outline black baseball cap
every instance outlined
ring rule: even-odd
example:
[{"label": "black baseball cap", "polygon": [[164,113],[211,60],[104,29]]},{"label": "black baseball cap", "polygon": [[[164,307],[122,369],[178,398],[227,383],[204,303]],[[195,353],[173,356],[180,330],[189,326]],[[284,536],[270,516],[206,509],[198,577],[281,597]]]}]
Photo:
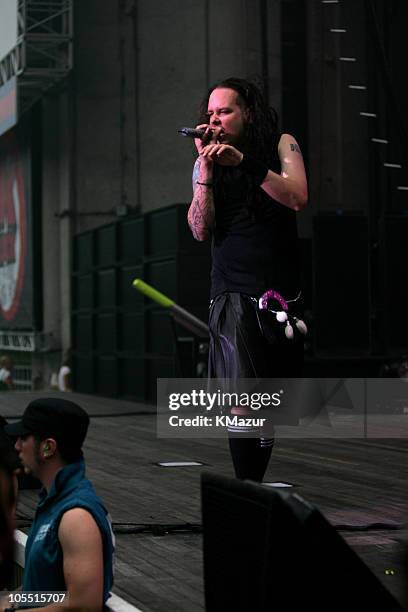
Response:
[{"label": "black baseball cap", "polygon": [[77,449],[81,449],[88,429],[89,421],[89,416],[80,406],[69,400],[54,397],[36,399],[28,404],[20,421],[5,425],[4,430],[9,436],[18,437],[32,434],[40,436],[42,439],[49,438],[54,438],[61,448]]}]

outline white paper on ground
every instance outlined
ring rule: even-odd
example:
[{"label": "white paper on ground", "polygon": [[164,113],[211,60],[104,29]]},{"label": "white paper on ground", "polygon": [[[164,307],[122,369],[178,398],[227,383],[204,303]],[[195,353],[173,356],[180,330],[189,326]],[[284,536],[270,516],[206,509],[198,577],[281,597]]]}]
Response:
[{"label": "white paper on ground", "polygon": [[289,488],[295,486],[291,484],[283,482],[270,482],[266,483],[263,483],[264,485],[277,488]]},{"label": "white paper on ground", "polygon": [[176,467],[195,466],[199,466],[203,465],[202,463],[191,461],[193,462],[159,462],[158,465],[164,467]]}]

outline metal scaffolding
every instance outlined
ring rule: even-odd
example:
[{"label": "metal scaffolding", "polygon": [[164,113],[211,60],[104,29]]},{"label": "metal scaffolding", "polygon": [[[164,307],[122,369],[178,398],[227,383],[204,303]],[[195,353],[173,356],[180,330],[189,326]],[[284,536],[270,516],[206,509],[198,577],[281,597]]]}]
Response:
[{"label": "metal scaffolding", "polygon": [[12,50],[0,63],[0,87],[13,77],[17,77],[18,89],[18,112],[20,116],[48,89],[63,79],[73,67],[73,0],[18,0],[18,21],[17,44]]}]

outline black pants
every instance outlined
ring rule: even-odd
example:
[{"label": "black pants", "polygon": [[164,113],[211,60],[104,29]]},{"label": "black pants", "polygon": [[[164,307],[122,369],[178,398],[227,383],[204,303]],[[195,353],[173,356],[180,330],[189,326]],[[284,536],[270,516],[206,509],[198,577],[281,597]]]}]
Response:
[{"label": "black pants", "polygon": [[260,319],[256,304],[251,297],[244,294],[234,293],[223,293],[215,298],[211,305],[209,318],[210,340],[209,363],[209,377],[222,379],[296,377],[300,377],[302,373],[303,359],[303,342],[299,334],[293,341],[284,339],[284,325],[280,324],[280,337],[276,338],[276,343],[268,342],[267,337],[273,338],[277,335],[273,329],[268,329],[268,320],[264,318]]},{"label": "black pants", "polygon": [[[209,377],[234,381],[244,378],[285,378],[301,376],[303,361],[303,341],[298,337],[292,341],[286,339],[284,335],[284,325],[278,327],[273,320],[268,321],[268,317],[274,317],[273,313],[259,313],[256,301],[249,296],[238,293],[223,293],[215,298],[210,309],[209,324],[210,332]],[[261,432],[255,437],[246,437],[235,432],[229,434],[229,443],[236,476],[241,479],[262,480],[268,464],[272,449],[272,444],[265,444]]]}]

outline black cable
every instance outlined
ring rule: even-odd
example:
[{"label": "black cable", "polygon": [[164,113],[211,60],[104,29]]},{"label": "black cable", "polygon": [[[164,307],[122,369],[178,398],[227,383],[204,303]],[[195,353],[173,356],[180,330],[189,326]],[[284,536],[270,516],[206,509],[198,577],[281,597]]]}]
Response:
[{"label": "black cable", "polygon": [[[115,534],[131,534],[150,533],[156,536],[165,535],[175,533],[202,533],[202,525],[198,523],[178,523],[170,524],[152,523],[112,522],[112,528]],[[17,528],[22,528],[31,527],[33,521],[30,517],[23,515],[17,515],[16,520]]]},{"label": "black cable", "polygon": [[[173,523],[169,524],[161,523],[151,523],[113,522],[112,527],[115,534],[125,535],[149,533],[155,536],[162,536],[177,533],[191,533],[200,534],[204,531],[201,523]],[[374,522],[362,525],[342,524],[336,524],[331,526],[338,531],[397,531],[406,529],[407,524]],[[17,527],[30,527],[33,521],[25,516],[17,516]]]},{"label": "black cable", "polygon": [[[163,524],[148,524],[126,523],[113,523],[113,529],[115,533],[139,533],[151,531],[155,533],[161,531],[165,533],[180,532],[184,531],[189,532],[202,533],[202,525],[197,523]],[[337,524],[331,526],[338,531],[379,531],[384,530],[397,531],[406,528],[406,524],[374,522],[361,525],[343,524]]]},{"label": "black cable", "polygon": [[[102,413],[89,415],[90,418],[110,418],[115,417],[138,416],[155,416],[157,411],[153,410],[151,411],[145,410],[141,411],[138,411],[118,413],[106,413],[108,414]],[[9,419],[14,419],[12,420],[22,419],[23,415],[19,415],[13,416],[8,415],[4,418]]]},{"label": "black cable", "polygon": [[145,410],[143,411],[118,413],[98,414],[89,415],[91,419],[94,418],[117,417],[136,416],[154,416],[156,415],[156,411],[149,411]]},{"label": "black cable", "polygon": [[133,534],[150,533],[155,536],[162,536],[177,533],[194,533],[201,534],[203,529],[201,524],[195,523],[160,524],[144,524],[122,523],[113,523],[112,527],[115,534]]},{"label": "black cable", "polygon": [[405,528],[405,524],[385,523],[368,523],[370,524],[361,525],[341,524],[333,525],[334,528],[339,531],[364,531],[375,530],[377,531],[382,530],[390,530],[395,531],[400,530]]}]

